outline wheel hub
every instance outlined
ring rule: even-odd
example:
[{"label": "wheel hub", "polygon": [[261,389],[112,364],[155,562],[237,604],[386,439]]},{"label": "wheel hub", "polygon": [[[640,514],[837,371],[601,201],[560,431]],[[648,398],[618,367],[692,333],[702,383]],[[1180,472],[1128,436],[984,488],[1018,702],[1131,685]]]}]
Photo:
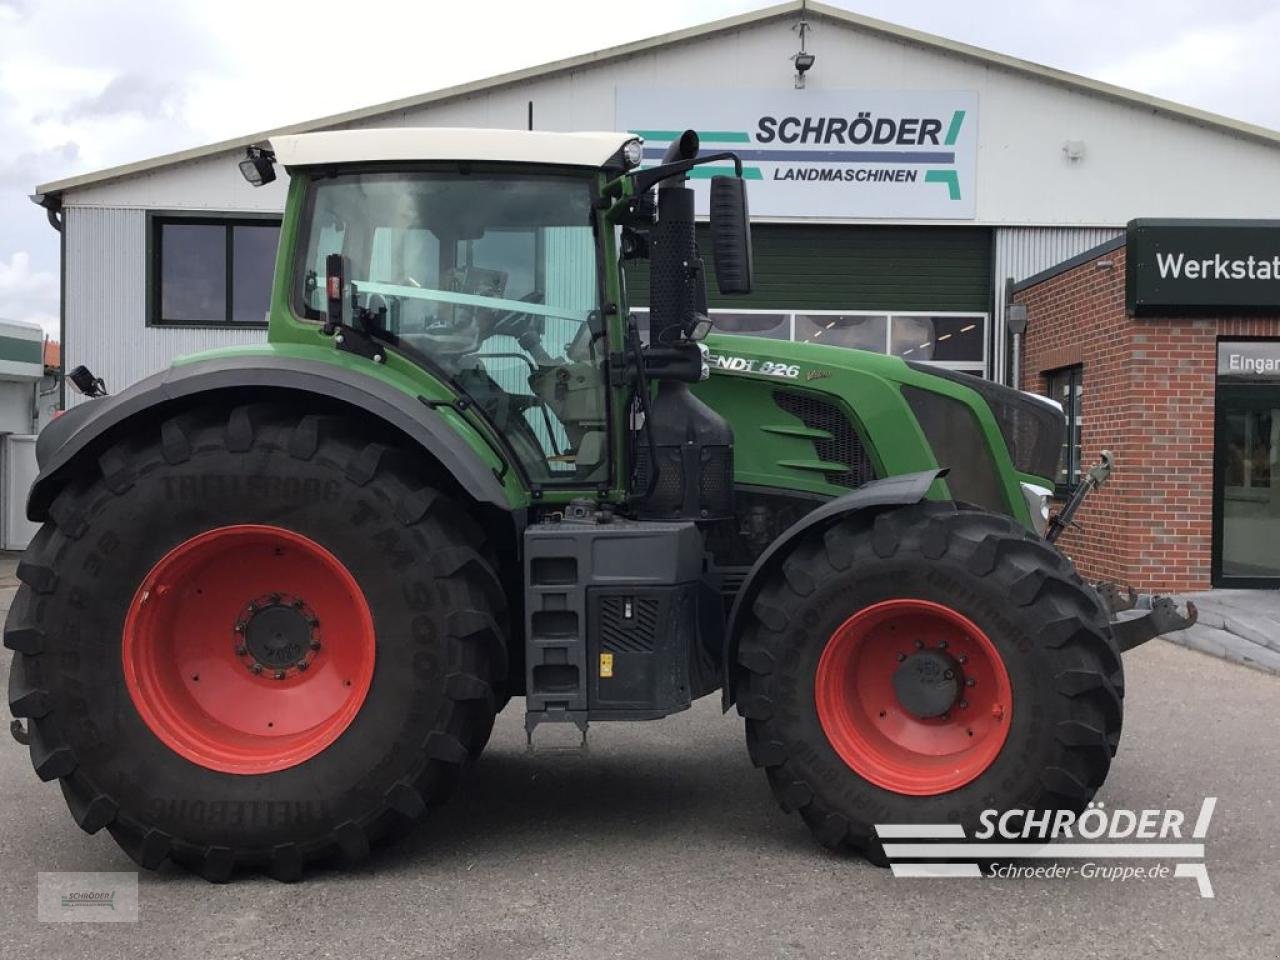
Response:
[{"label": "wheel hub", "polygon": [[925,719],[943,716],[950,711],[959,698],[963,683],[961,667],[953,657],[942,650],[920,650],[903,660],[893,676],[893,686],[898,700],[904,709],[914,716]]},{"label": "wheel hub", "polygon": [[288,595],[273,594],[253,600],[241,612],[234,626],[236,653],[254,673],[270,671],[287,675],[308,669],[320,647],[319,622],[313,611],[299,598]]}]

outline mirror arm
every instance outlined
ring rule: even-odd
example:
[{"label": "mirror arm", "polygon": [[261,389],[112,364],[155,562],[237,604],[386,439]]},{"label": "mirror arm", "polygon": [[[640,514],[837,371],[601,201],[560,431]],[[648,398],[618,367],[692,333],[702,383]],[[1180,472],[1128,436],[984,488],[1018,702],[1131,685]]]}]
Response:
[{"label": "mirror arm", "polygon": [[634,172],[616,180],[606,186],[606,193],[613,193],[620,188],[622,180],[629,177],[633,185],[633,193],[643,194],[661,181],[682,174],[695,167],[706,163],[724,160],[732,160],[736,176],[741,177],[743,171],[742,160],[734,152],[718,152],[720,153],[702,155],[695,158],[677,161]]}]

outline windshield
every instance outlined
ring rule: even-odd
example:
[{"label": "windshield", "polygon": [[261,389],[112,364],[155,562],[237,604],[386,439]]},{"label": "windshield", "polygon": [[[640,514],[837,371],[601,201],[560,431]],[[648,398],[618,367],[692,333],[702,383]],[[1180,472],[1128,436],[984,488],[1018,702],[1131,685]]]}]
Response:
[{"label": "windshield", "polygon": [[446,172],[348,174],[311,183],[296,292],[304,316],[321,321],[326,315],[326,257],[337,252],[345,256],[344,323],[352,323],[352,307],[362,308],[359,320],[428,360],[474,401],[512,446],[533,482],[600,482],[608,478],[603,337],[590,181],[585,177]]}]

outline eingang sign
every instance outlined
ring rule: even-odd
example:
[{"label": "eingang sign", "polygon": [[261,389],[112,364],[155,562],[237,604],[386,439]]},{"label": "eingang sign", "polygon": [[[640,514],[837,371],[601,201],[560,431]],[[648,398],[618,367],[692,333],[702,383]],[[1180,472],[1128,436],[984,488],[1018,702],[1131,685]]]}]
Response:
[{"label": "eingang sign", "polygon": [[[969,91],[751,90],[724,91],[625,87],[617,90],[617,125],[645,137],[645,164],[656,164],[669,143],[686,127],[698,130],[704,152],[734,151],[741,157],[749,184],[751,213],[757,216],[820,218],[925,219],[974,219],[975,213],[978,94]],[[703,167],[695,171],[700,213],[706,214],[707,194],[699,180],[724,171]]]},{"label": "eingang sign", "polygon": [[1223,379],[1247,381],[1280,382],[1280,341],[1221,341],[1218,345],[1218,377]]},{"label": "eingang sign", "polygon": [[1128,226],[1126,264],[1126,301],[1128,313],[1133,316],[1220,315],[1267,312],[1280,314],[1280,221],[1220,220],[1133,220]]}]

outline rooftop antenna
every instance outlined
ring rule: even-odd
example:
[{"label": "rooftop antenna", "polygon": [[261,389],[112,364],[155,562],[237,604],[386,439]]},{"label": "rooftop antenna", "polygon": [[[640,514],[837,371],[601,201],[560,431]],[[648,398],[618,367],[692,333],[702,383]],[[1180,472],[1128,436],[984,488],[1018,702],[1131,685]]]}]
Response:
[{"label": "rooftop antenna", "polygon": [[806,51],[806,34],[812,28],[805,16],[807,9],[807,0],[801,3],[800,12],[800,20],[791,28],[798,33],[800,40],[800,50],[790,58],[794,63],[796,71],[794,85],[796,89],[804,89],[806,85],[806,74],[813,66],[816,59],[815,55]]}]

